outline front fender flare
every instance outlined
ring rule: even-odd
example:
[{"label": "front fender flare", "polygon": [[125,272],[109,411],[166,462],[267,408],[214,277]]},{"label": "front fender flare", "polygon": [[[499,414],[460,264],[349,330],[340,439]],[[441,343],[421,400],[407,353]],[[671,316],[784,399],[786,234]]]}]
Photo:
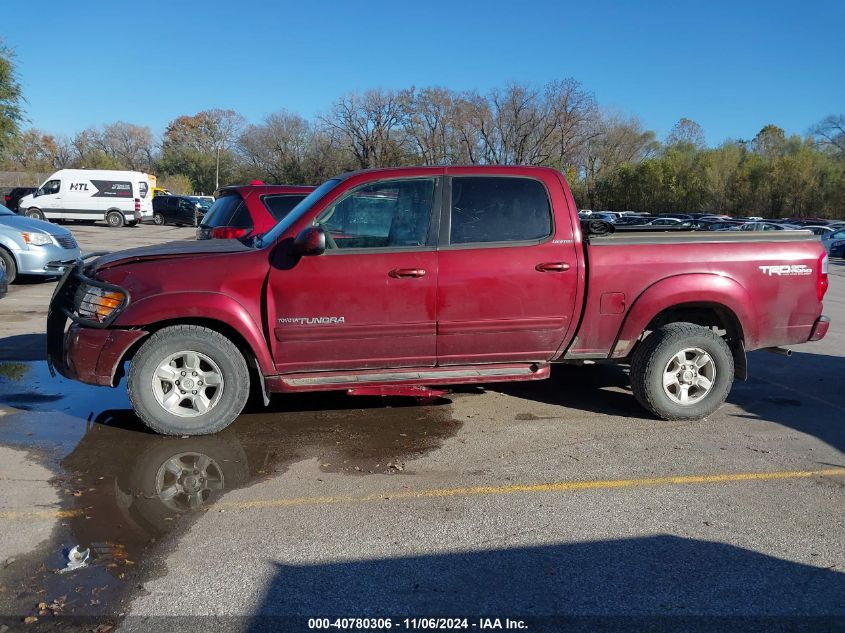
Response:
[{"label": "front fender flare", "polygon": [[178,292],[158,294],[132,302],[114,323],[114,327],[137,327],[148,328],[162,322],[177,323],[181,320],[208,320],[222,323],[238,332],[252,351],[262,374],[271,375],[275,373],[273,361],[260,325],[254,320],[247,309],[235,299],[222,293],[198,291],[199,292]]},{"label": "front fender flare", "polygon": [[616,358],[626,356],[652,320],[662,311],[683,304],[709,304],[727,309],[734,315],[740,327],[744,347],[753,349],[758,338],[758,324],[752,300],[746,289],[734,279],[714,273],[695,273],[678,275],[660,280],[647,288],[636,298],[624,321],[610,356]]}]

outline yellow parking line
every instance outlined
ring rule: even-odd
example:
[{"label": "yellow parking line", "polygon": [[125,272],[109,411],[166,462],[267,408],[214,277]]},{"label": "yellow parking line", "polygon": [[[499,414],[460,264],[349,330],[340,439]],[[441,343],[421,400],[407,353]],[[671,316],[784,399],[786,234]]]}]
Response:
[{"label": "yellow parking line", "polygon": [[[572,492],[601,489],[620,489],[646,487],[703,484],[715,484],[736,482],[802,479],[817,477],[845,477],[845,468],[829,468],[817,470],[737,473],[706,475],[686,475],[630,479],[571,481],[545,483],[424,489],[418,490],[395,490],[358,496],[321,496],[268,499],[245,501],[218,502],[204,509],[231,509],[240,510],[369,502],[389,500],[399,500],[526,493]],[[37,510],[33,511],[0,511],[0,520],[67,518],[83,515],[83,511],[69,510]]]},{"label": "yellow parking line", "polygon": [[487,486],[388,491],[361,496],[330,496],[272,499],[234,502],[222,502],[215,504],[214,508],[248,509],[330,504],[464,496],[499,495],[519,493],[568,492],[598,489],[611,489],[669,485],[710,484],[749,481],[757,481],[845,476],[845,467],[808,471],[787,471],[706,475],[691,475],[630,479],[558,482],[530,484],[515,484],[503,486]]}]

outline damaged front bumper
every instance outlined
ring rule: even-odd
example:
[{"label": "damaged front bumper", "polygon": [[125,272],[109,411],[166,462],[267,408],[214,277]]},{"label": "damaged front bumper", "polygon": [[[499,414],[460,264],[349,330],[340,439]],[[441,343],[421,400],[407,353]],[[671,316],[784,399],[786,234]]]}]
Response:
[{"label": "damaged front bumper", "polygon": [[[78,260],[65,271],[54,292],[49,305],[47,321],[47,359],[51,375],[60,374],[67,378],[90,384],[104,386],[114,386],[121,377],[121,362],[131,347],[148,333],[143,330],[109,328],[118,312],[102,322],[94,321],[79,316],[75,306],[77,292],[82,284],[105,288],[117,288],[109,284],[92,279],[82,275],[83,260]],[[68,328],[69,320],[73,324]]]}]

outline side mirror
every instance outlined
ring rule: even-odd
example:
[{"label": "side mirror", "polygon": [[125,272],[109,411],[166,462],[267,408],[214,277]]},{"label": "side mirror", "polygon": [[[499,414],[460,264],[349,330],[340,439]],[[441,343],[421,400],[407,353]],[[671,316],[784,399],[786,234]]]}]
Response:
[{"label": "side mirror", "polygon": [[39,190],[37,188],[32,194],[33,198],[35,198],[39,196],[40,194]]},{"label": "side mirror", "polygon": [[302,230],[296,237],[293,244],[293,251],[298,256],[309,256],[322,255],[326,249],[326,236],[324,231],[321,227],[311,226]]}]

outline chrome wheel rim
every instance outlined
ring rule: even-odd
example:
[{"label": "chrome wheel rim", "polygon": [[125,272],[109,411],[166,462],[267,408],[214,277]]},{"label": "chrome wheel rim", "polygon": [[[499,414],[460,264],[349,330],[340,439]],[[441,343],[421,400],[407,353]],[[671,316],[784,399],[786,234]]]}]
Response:
[{"label": "chrome wheel rim", "polygon": [[213,492],[224,489],[224,477],[222,469],[214,460],[204,454],[192,452],[185,452],[173,456],[161,465],[156,476],[156,495],[168,508],[180,512],[197,508],[208,502]]},{"label": "chrome wheel rim", "polygon": [[700,348],[687,348],[680,351],[669,360],[663,372],[663,389],[667,396],[675,403],[684,406],[690,406],[698,403],[710,393],[715,382],[716,374],[715,362],[710,354]]},{"label": "chrome wheel rim", "polygon": [[157,367],[152,378],[152,390],[159,405],[167,412],[182,417],[197,417],[211,411],[220,401],[224,387],[223,375],[218,365],[209,357],[196,351],[180,351],[165,358]]}]

